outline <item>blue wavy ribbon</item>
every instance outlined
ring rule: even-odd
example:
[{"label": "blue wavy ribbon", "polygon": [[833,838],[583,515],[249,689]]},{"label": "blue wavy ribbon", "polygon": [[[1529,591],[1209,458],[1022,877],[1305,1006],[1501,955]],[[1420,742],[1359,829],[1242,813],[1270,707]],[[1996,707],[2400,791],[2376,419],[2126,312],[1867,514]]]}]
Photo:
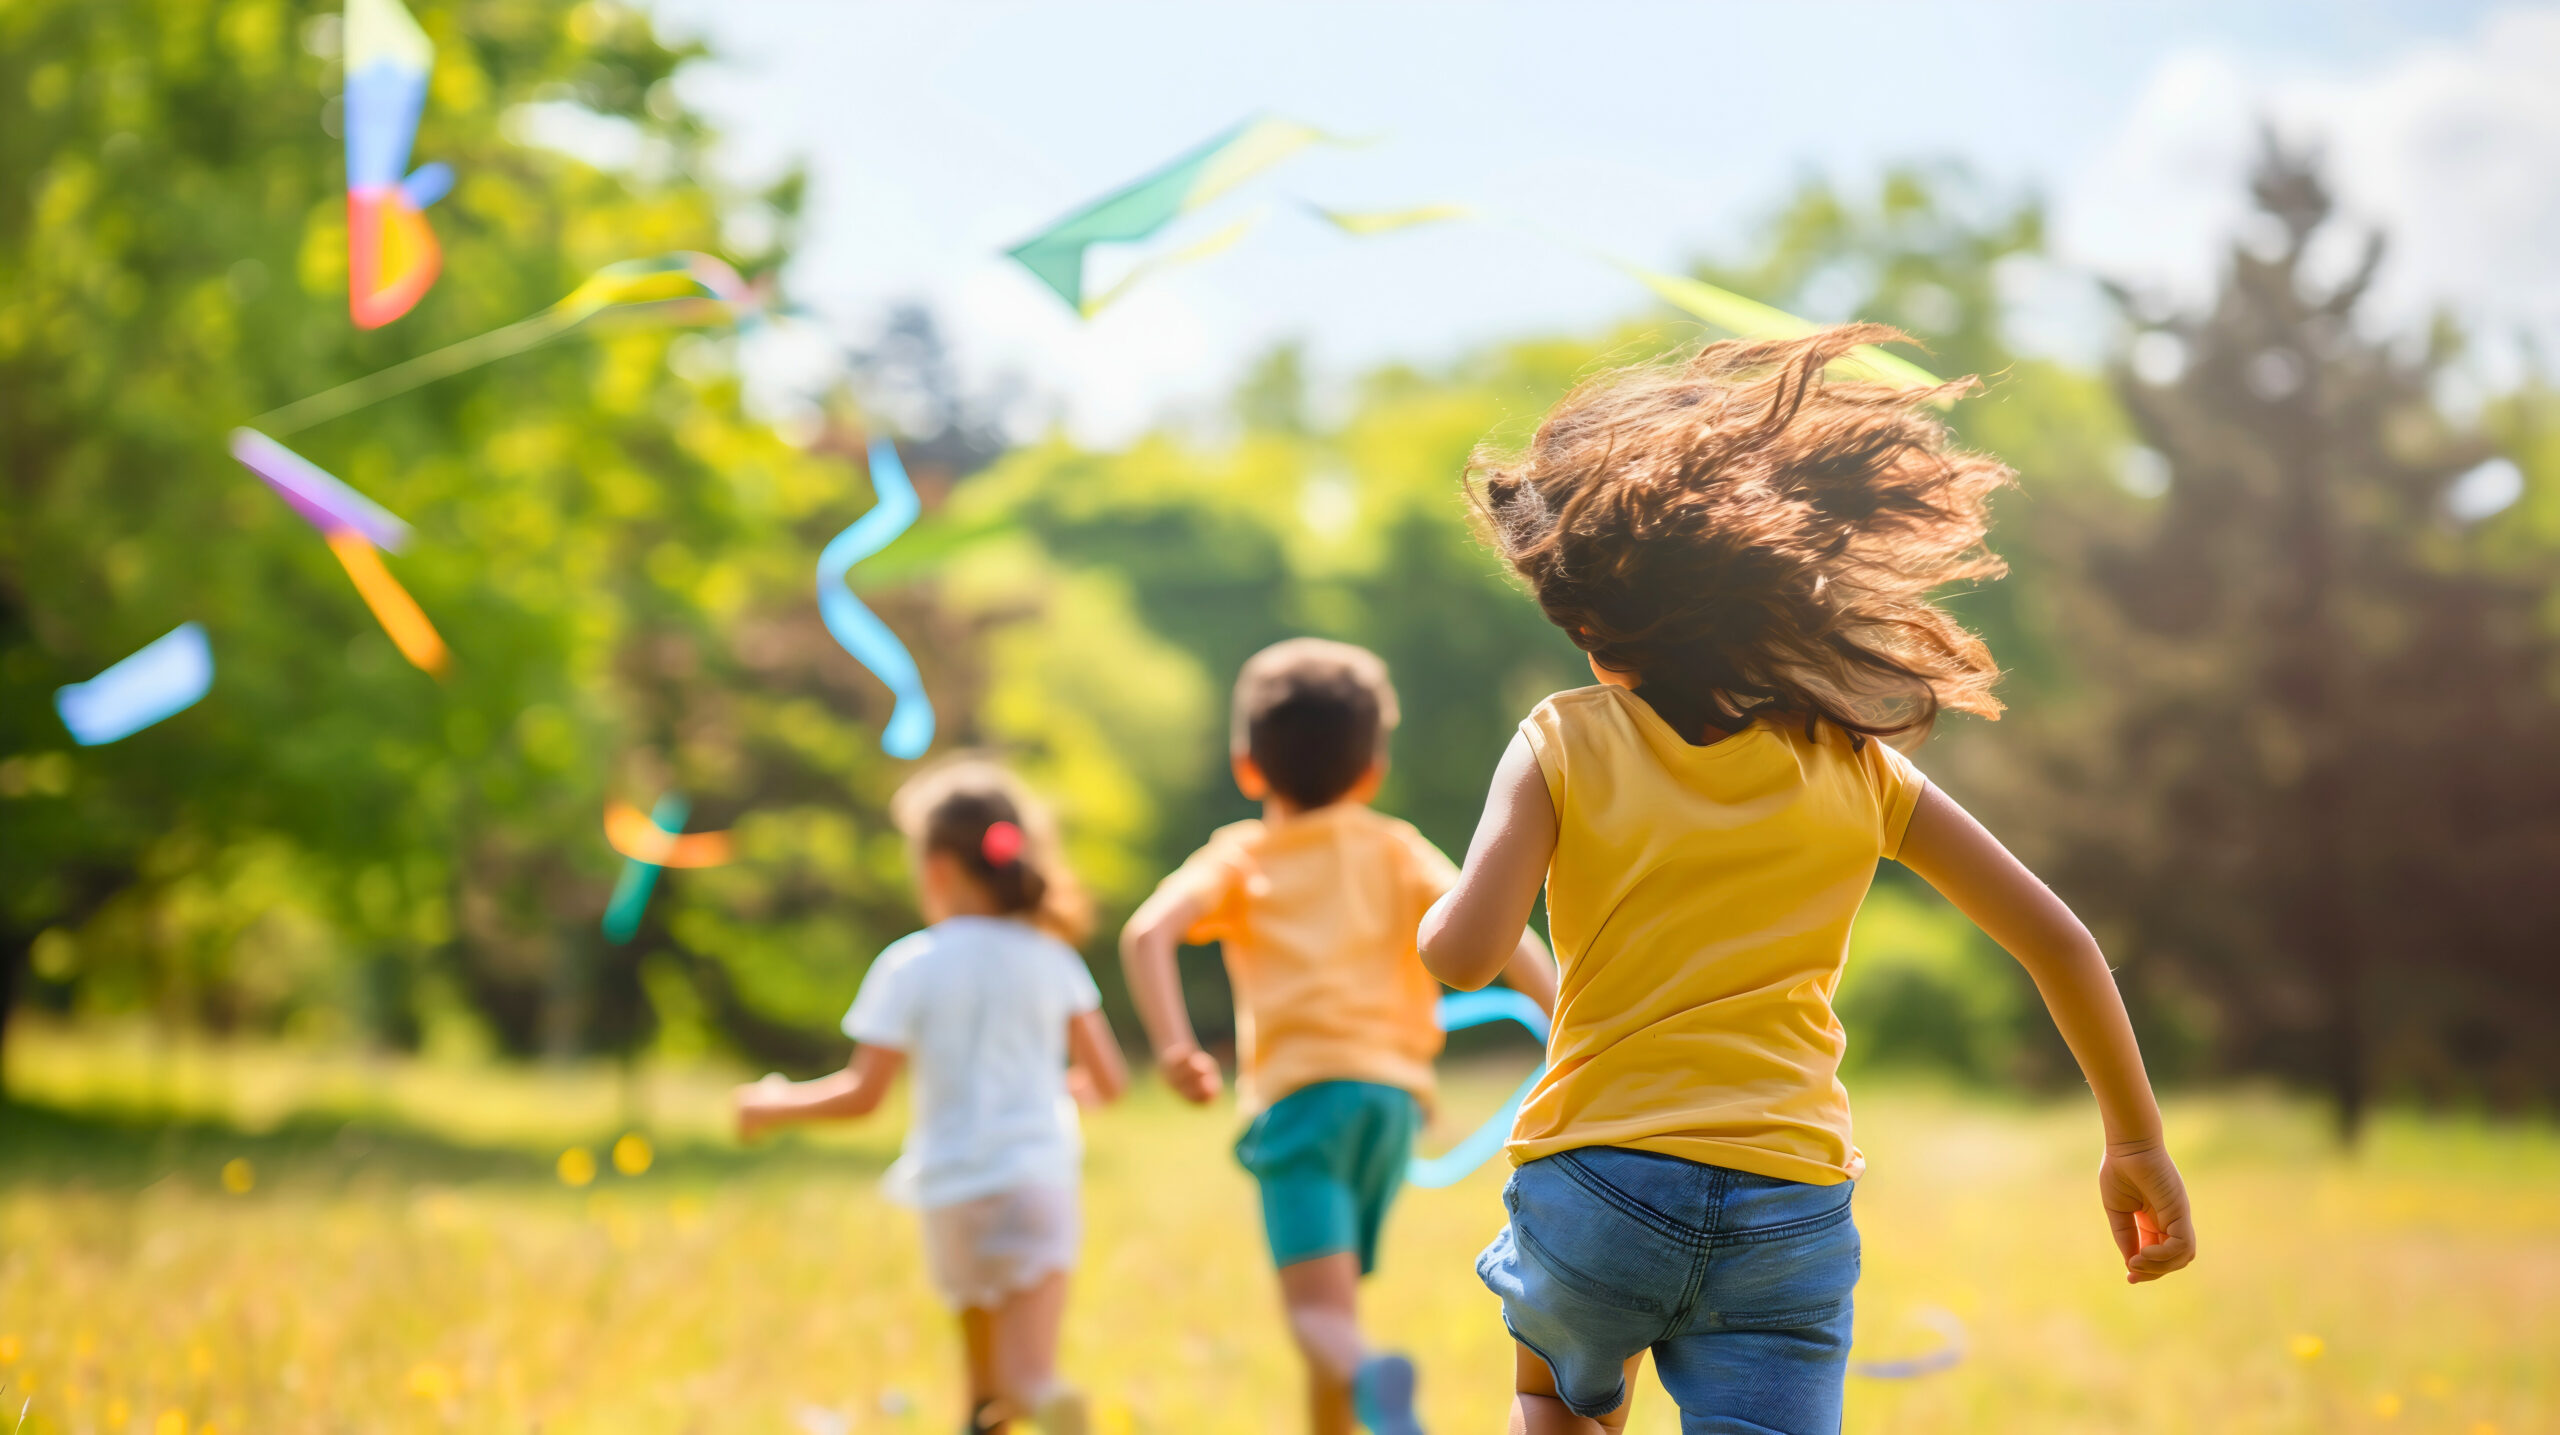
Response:
[{"label": "blue wavy ribbon", "polygon": [[[1416,1154],[1409,1161],[1406,1183],[1427,1189],[1450,1186],[1470,1175],[1499,1153],[1522,1104],[1546,1069],[1543,1055],[1540,1064],[1514,1091],[1503,1107],[1447,1152],[1431,1158]],[[1516,1021],[1544,1043],[1550,1034],[1546,1014],[1526,994],[1504,987],[1443,995],[1435,1011],[1436,1024],[1444,1031],[1454,1031],[1502,1020]]]},{"label": "blue wavy ribbon", "polygon": [[853,565],[881,550],[912,525],[921,512],[919,500],[892,442],[876,437],[869,445],[870,472],[876,504],[828,543],[818,558],[816,584],[821,617],[838,642],[892,691],[896,702],[881,735],[881,748],[894,758],[918,758],[930,747],[935,731],[935,716],[914,658],[893,632],[849,591],[845,578]]}]

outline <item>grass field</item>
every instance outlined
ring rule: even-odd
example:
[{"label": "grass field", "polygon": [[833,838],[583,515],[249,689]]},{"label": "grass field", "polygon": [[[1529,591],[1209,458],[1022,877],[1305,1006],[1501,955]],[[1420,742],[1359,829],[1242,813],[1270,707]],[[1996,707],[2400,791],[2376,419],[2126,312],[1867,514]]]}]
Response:
[{"label": "grass field", "polygon": [[[949,1323],[927,1294],[908,1216],[874,1189],[897,1134],[887,1123],[742,1152],[722,1131],[723,1073],[499,1070],[21,1027],[9,1054],[19,1105],[0,1117],[0,1430],[27,1405],[26,1432],[276,1432],[947,1432],[959,1423]],[[2560,1429],[2560,1138],[2547,1128],[2385,1117],[2354,1156],[2333,1150],[2313,1109],[2234,1095],[2176,1102],[2171,1129],[2196,1194],[2203,1257],[2187,1275],[2137,1290],[2123,1286],[2092,1193],[2093,1121],[2080,1105],[2042,1107],[1887,1085],[1859,1092],[1860,1135],[1872,1165],[1856,1204],[1867,1252],[1858,1319],[1861,1355],[1910,1354],[1936,1343],[1919,1312],[1956,1312],[1972,1348],[1954,1370],[1906,1381],[1852,1380],[1851,1432],[2546,1431]],[[1276,1317],[1249,1185],[1227,1158],[1231,1114],[1183,1109],[1152,1087],[1089,1122],[1089,1243],[1067,1340],[1070,1372],[1096,1394],[1106,1434],[1296,1430],[1297,1374]],[[1470,1259],[1500,1221],[1496,1171],[1455,1188],[1406,1196],[1367,1307],[1376,1328],[1416,1354],[1433,1431],[1495,1432],[1507,1399],[1508,1347]],[[1483,1069],[1455,1081],[1455,1115],[1489,1110],[1513,1074]],[[623,1175],[608,1148],[636,1124],[654,1140],[647,1170]],[[1670,1432],[1677,1417],[1648,1378],[1631,1429]],[[582,1188],[561,1178],[572,1145],[600,1172]]]}]

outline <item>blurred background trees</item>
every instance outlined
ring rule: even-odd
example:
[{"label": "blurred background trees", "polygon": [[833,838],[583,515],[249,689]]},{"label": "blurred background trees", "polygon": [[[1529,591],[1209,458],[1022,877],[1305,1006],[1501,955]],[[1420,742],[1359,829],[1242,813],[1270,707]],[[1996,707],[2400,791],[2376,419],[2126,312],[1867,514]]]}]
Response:
[{"label": "blurred background trees", "polygon": [[[1,998],[33,1009],[511,1054],[726,1052],[801,1070],[841,1052],[831,1029],[871,953],[915,921],[884,799],[906,771],[876,750],[888,697],[825,636],[808,587],[818,546],[870,503],[860,439],[898,434],[929,515],[854,579],[924,663],[949,749],[998,749],[1055,797],[1110,922],[1214,825],[1248,812],[1224,775],[1224,689],[1244,655],[1299,631],[1368,643],[1394,668],[1406,711],[1384,804],[1458,852],[1511,726],[1545,692],[1584,681],[1578,657],[1472,539],[1457,478],[1477,442],[1514,439],[1579,376],[1698,337],[1666,314],[1361,377],[1343,405],[1314,406],[1299,349],[1267,355],[1218,423],[1167,426],[1114,452],[1023,429],[1024,389],[970,390],[921,309],[850,345],[824,424],[787,442],[745,412],[733,335],[641,328],[577,337],[295,436],[296,446],[419,526],[397,567],[456,653],[443,685],[401,664],[310,531],[226,456],[226,429],[276,404],[540,309],[601,263],[680,247],[712,250],[767,276],[790,259],[797,184],[743,193],[704,163],[711,136],[666,82],[687,57],[614,6],[472,0],[425,14],[440,49],[419,155],[453,163],[461,184],[433,213],[449,267],[414,315],[369,335],[346,324],[333,20],[304,4],[23,1],[0,12],[0,899]],[[2537,383],[2467,416],[2434,397],[2454,336],[2408,341],[2357,319],[2361,278],[2305,277],[2327,211],[2309,165],[2272,155],[2258,190],[2285,237],[2235,249],[2222,297],[2196,316],[2135,307],[2110,365],[2041,358],[2018,338],[2019,294],[2051,276],[2040,206],[1944,166],[1913,166],[1854,191],[1815,181],[1778,206],[1750,251],[1700,265],[1701,275],[1821,319],[1878,318],[1913,332],[1939,371],[1986,377],[1952,422],[2021,470],[1994,537],[2014,576],[1950,599],[2009,665],[2009,723],[1953,722],[1919,757],[2096,921],[2169,1075],[2266,1074],[2330,1090],[2350,1116],[2376,1097],[2546,1099],[2555,1092],[2553,754],[2560,409]],[[2023,979],[1925,889],[1887,868],[1842,991],[1856,1062],[2035,1080],[2067,1069]],[[219,674],[204,704],[116,746],[73,749],[49,697],[189,617],[212,630]],[[668,876],[637,940],[608,946],[596,926],[618,862],[601,841],[601,808],[673,787],[741,843],[736,865]],[[562,116],[618,134],[629,159],[602,168],[531,141]],[[2509,506],[2447,502],[2496,453],[2519,465]]]}]

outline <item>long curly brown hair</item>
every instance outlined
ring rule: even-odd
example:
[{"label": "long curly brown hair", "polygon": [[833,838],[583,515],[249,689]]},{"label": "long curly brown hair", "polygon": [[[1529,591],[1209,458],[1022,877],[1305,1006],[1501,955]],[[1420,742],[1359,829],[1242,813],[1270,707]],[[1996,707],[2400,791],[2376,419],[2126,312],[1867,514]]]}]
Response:
[{"label": "long curly brown hair", "polygon": [[1918,738],[1948,709],[1997,718],[1996,667],[1985,645],[1928,597],[1945,584],[2001,576],[2006,565],[1984,547],[1988,499],[2015,476],[1995,458],[1958,449],[1929,405],[1969,391],[1972,378],[1921,390],[1825,380],[1824,367],[1859,345],[1904,339],[1886,326],[1849,324],[1791,340],[1717,342],[1680,366],[1634,366],[1588,380],[1550,411],[1523,452],[1480,447],[1469,462],[1467,487],[1492,544],[1528,583],[1546,615],[1604,667],[1635,674],[1638,692],[1693,743],[1711,726],[1735,731],[1764,714],[1891,739]]}]

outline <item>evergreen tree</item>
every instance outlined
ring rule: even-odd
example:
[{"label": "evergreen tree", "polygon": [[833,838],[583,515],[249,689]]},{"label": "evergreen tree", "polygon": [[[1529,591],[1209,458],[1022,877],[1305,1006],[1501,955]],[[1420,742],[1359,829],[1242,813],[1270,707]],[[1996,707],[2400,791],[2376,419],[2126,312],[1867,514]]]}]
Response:
[{"label": "evergreen tree", "polygon": [[2560,1015],[2550,933],[2560,929],[2560,688],[2549,608],[2556,582],[2548,551],[2499,544],[2496,520],[2466,524],[2445,503],[2451,483],[2490,454],[2439,411],[2433,394],[2455,347],[2443,329],[2424,346],[2394,345],[2358,325],[2358,310],[2384,254],[2377,234],[2344,282],[2322,285],[2306,263],[2334,208],[2313,160],[2268,141],[2251,186],[2263,218],[2255,244],[2235,245],[2218,300],[2206,314],[2151,316],[2118,385],[2168,487],[2133,531],[2082,533],[2083,580],[2065,597],[2085,692],[2034,716],[2047,758],[2034,802],[2057,832],[2052,871],[2068,895],[2100,914],[2155,1025],[2180,1010],[2221,1067],[2313,1082],[2333,1099],[2342,1134],[2352,1136],[2378,1093],[2522,1095],[2560,1090],[2551,1036]]}]

